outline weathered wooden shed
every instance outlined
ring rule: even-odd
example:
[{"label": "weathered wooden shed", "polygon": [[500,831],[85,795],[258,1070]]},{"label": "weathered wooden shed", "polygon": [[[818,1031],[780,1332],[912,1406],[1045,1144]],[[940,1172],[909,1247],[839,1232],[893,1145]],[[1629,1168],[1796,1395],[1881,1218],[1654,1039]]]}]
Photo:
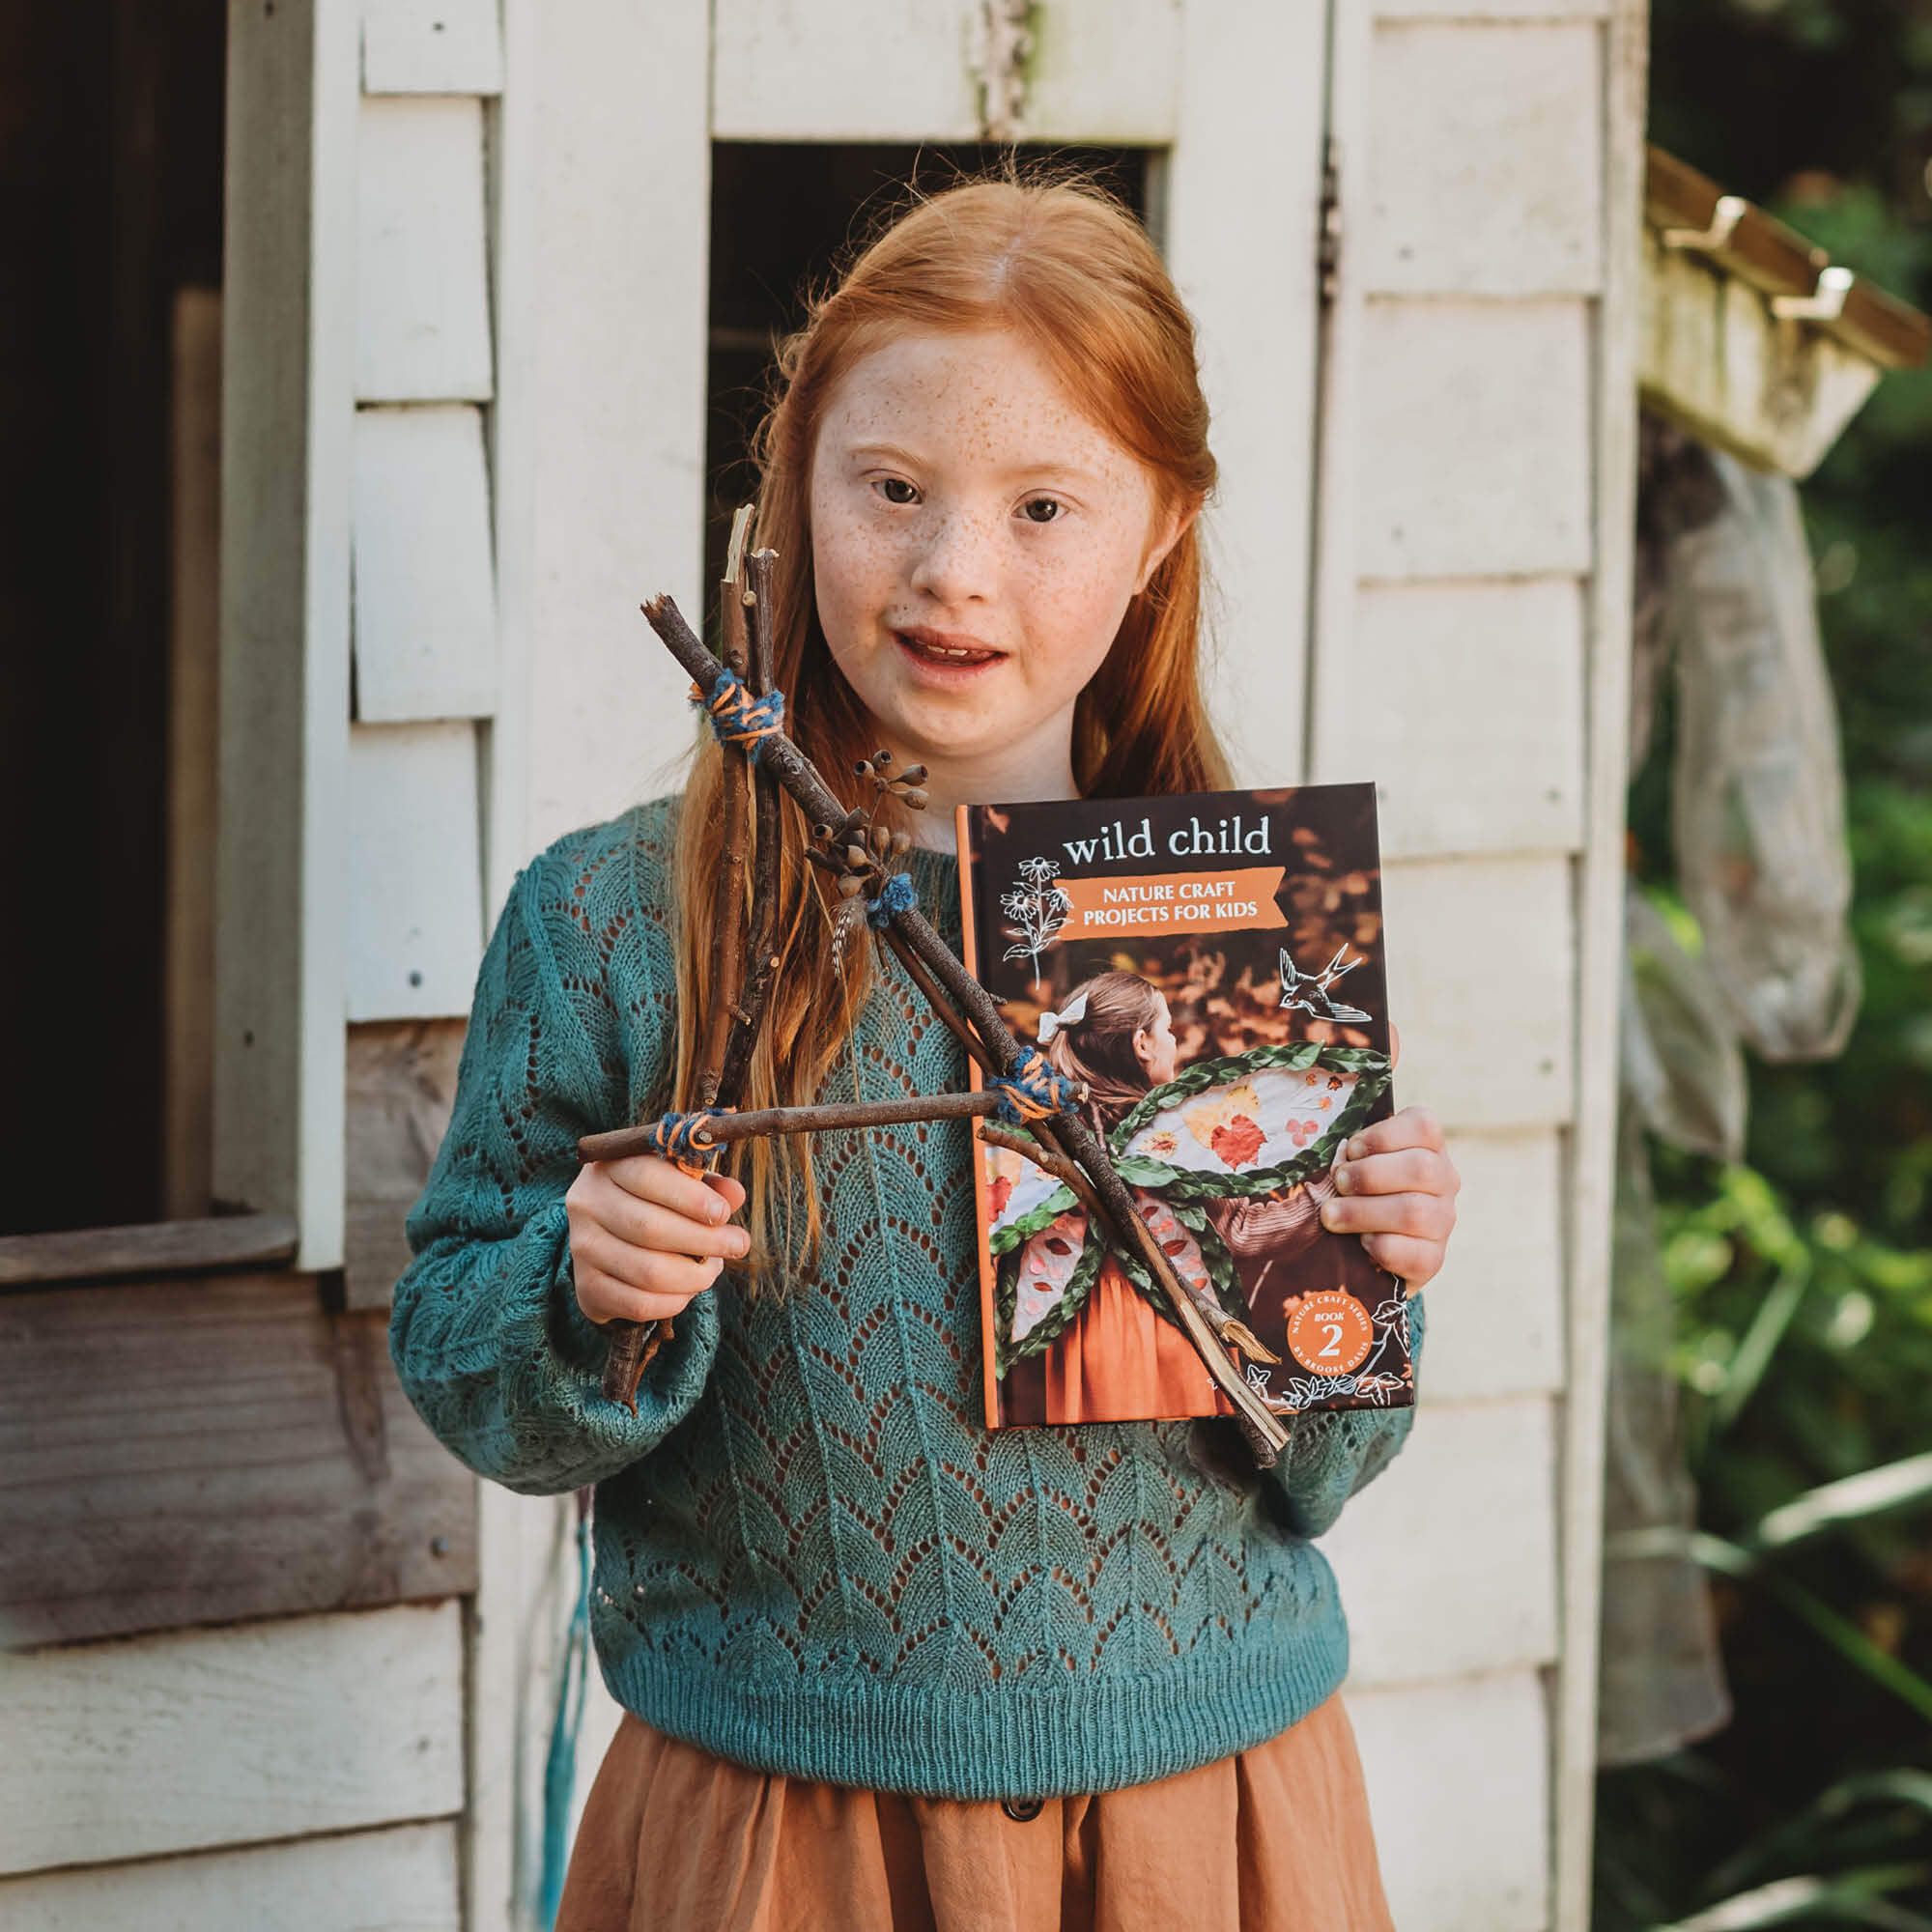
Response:
[{"label": "weathered wooden shed", "polygon": [[[1246,782],[1373,778],[1381,785],[1401,1093],[1444,1116],[1467,1184],[1410,1450],[1330,1539],[1355,1634],[1350,1693],[1405,1932],[1523,1932],[1586,1924],[1595,1723],[1597,1569],[1643,168],[1642,0],[911,0],[891,9],[826,0],[231,0],[218,484],[187,418],[178,444],[178,588],[206,581],[218,519],[219,608],[175,621],[178,902],[213,907],[181,936],[180,1147],[206,1149],[161,1234],[13,1244],[4,1361],[10,1466],[0,1677],[0,1919],[16,1928],[384,1927],[501,1932],[527,1922],[553,1661],[570,1592],[567,1509],[479,1489],[428,1440],[392,1387],[381,1336],[405,1206],[427,1163],[484,934],[519,865],[555,834],[664,788],[690,737],[680,680],[635,615],[651,589],[700,602],[712,470],[733,444],[731,381],[764,337],[733,304],[791,184],[866,182],[920,146],[1008,138],[1115,151],[1200,323],[1224,485],[1212,517],[1221,714]],[[215,314],[187,302],[177,339],[184,395],[211,379]],[[142,1396],[106,1434],[71,1420],[104,1363]],[[832,242],[851,218],[850,188],[810,216]],[[583,1737],[586,1779],[610,1714]]]}]

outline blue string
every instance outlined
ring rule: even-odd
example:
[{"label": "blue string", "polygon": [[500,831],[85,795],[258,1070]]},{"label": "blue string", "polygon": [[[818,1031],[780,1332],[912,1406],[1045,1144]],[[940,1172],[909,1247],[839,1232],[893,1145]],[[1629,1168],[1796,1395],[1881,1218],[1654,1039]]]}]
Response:
[{"label": "blue string", "polygon": [[688,1113],[669,1113],[655,1122],[651,1130],[652,1151],[660,1157],[685,1163],[710,1165],[720,1151],[716,1143],[707,1138],[706,1129],[718,1116],[715,1112],[695,1111]]},{"label": "blue string", "polygon": [[575,1779],[577,1748],[586,1691],[591,1649],[590,1616],[592,1558],[589,1531],[590,1491],[578,1492],[577,1539],[580,1583],[559,1668],[556,1704],[545,1766],[542,1857],[537,1923],[548,1932],[554,1924],[567,1866],[569,1823]]},{"label": "blue string", "polygon": [[1001,1115],[1010,1122],[1023,1125],[1029,1121],[1043,1120],[1071,1109],[1080,1095],[1077,1084],[1054,1070],[1039,1052],[1032,1050],[1009,1078],[993,1077],[989,1085],[1002,1095]]},{"label": "blue string", "polygon": [[894,915],[898,912],[916,910],[918,902],[916,888],[909,874],[901,871],[888,879],[878,895],[866,901],[867,923],[874,929],[883,930],[890,926]]},{"label": "blue string", "polygon": [[[721,667],[713,681],[706,706],[717,738],[742,749],[754,763],[765,742],[782,731],[785,699],[783,693],[774,690],[761,697],[753,696],[744,682],[727,667]],[[702,699],[702,694],[694,686],[693,697]]]}]

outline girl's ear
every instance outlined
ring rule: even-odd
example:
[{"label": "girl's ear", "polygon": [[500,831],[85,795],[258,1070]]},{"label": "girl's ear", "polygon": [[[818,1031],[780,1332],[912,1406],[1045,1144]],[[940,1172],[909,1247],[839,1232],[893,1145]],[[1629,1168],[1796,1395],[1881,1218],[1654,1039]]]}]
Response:
[{"label": "girl's ear", "polygon": [[1151,1074],[1153,1054],[1150,1032],[1145,1028],[1136,1030],[1132,1037],[1131,1044],[1134,1055],[1143,1069]]},{"label": "girl's ear", "polygon": [[1145,591],[1152,575],[1195,520],[1201,507],[1198,503],[1178,505],[1156,523],[1153,536],[1145,557],[1134,594],[1138,596]]}]

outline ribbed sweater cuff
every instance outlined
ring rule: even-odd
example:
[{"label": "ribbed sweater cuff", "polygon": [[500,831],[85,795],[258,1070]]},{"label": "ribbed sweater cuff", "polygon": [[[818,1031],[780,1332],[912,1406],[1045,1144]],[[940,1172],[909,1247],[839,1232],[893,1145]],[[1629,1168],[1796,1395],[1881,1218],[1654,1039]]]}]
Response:
[{"label": "ribbed sweater cuff", "polygon": [[674,1664],[636,1651],[606,1667],[606,1682],[618,1702],[660,1731],[758,1771],[851,1786],[963,1800],[999,1800],[1088,1794],[1163,1778],[1250,1748],[1289,1728],[1334,1693],[1348,1671],[1348,1640],[1341,1617],[1334,1614],[1299,1631],[1286,1646],[1256,1645],[1251,1654],[1208,1669],[1175,1668],[1156,1677],[1108,1680],[1072,1689],[954,1691],[936,1686],[914,1690],[878,1684],[799,1685],[762,1694],[682,1657]]}]

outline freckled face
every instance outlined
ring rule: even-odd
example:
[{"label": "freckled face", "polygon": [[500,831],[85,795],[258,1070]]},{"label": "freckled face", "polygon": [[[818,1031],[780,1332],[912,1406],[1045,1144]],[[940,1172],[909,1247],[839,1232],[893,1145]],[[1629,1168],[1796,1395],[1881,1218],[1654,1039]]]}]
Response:
[{"label": "freckled face", "polygon": [[1074,408],[1038,358],[1013,334],[992,332],[901,336],[857,362],[833,394],[821,425],[810,472],[810,500],[818,615],[833,656],[890,744],[930,766],[1007,784],[1031,770],[1035,790],[992,795],[1070,795],[1070,732],[1074,700],[1104,660],[1129,602],[1181,527],[1179,516],[1156,520],[1153,491],[1142,465]]}]

